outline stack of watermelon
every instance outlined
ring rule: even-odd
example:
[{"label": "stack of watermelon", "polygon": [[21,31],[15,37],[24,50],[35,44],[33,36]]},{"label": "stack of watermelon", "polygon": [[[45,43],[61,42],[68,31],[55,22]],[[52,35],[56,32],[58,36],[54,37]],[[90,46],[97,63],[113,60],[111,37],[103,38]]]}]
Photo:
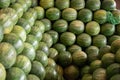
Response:
[{"label": "stack of watermelon", "polygon": [[116,2],[113,0],[0,0],[0,80],[120,80],[120,11],[116,7]]}]

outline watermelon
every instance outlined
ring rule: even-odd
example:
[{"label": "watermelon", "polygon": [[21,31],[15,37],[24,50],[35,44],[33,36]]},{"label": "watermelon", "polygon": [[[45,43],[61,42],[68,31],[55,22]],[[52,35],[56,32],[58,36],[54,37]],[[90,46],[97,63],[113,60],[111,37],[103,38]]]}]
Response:
[{"label": "watermelon", "polygon": [[103,67],[106,67],[115,62],[115,55],[112,53],[105,53],[102,57],[101,59]]},{"label": "watermelon", "polygon": [[[36,12],[35,8],[29,8],[27,12],[31,13],[34,20],[34,22],[37,18],[37,10]],[[34,23],[33,22],[33,24],[34,24]]]},{"label": "watermelon", "polygon": [[102,25],[101,28],[101,34],[105,35],[106,36],[112,36],[115,32],[115,25],[108,23],[106,23]]},{"label": "watermelon", "polygon": [[56,66],[56,70],[58,74],[59,75],[63,76],[63,70],[62,66],[58,65]]},{"label": "watermelon", "polygon": [[40,80],[38,76],[37,78],[37,76],[33,74],[30,74],[27,76],[27,80]]},{"label": "watermelon", "polygon": [[57,80],[58,79],[58,75],[56,70],[52,67],[46,67],[46,72],[45,79],[43,80]]},{"label": "watermelon", "polygon": [[42,36],[41,27],[39,26],[32,26],[31,29],[30,34],[35,36],[39,42],[40,40],[41,42]]},{"label": "watermelon", "polygon": [[70,46],[74,44],[76,40],[76,38],[75,34],[74,34],[70,32],[65,32],[60,35],[60,39],[61,43],[62,43],[67,46]]},{"label": "watermelon", "polygon": [[3,27],[1,25],[0,28],[0,43],[3,39],[4,35],[3,31]]},{"label": "watermelon", "polygon": [[71,0],[70,4],[70,8],[71,7],[77,10],[83,9],[85,6],[85,1],[83,0]]},{"label": "watermelon", "polygon": [[19,3],[15,3],[10,6],[10,7],[16,10],[16,14],[18,15],[18,18],[21,18],[23,14],[23,8],[21,4]]},{"label": "watermelon", "polygon": [[93,76],[93,80],[107,80],[107,74],[105,69],[103,68],[100,68],[96,69],[93,73],[92,78]]},{"label": "watermelon", "polygon": [[81,33],[81,34],[77,36],[77,41],[76,41],[79,46],[82,47],[87,47],[91,45],[92,41],[92,39],[90,35],[86,33]]},{"label": "watermelon", "polygon": [[42,7],[37,6],[33,8],[36,10],[37,14],[37,19],[43,19],[45,11],[44,10]]},{"label": "watermelon", "polygon": [[50,8],[46,10],[46,17],[50,20],[58,20],[60,18],[60,14],[61,14],[59,9],[57,8]]},{"label": "watermelon", "polygon": [[87,74],[83,75],[83,76],[81,80],[93,80],[92,77],[92,75],[90,74]]},{"label": "watermelon", "polygon": [[24,12],[26,12],[28,10],[28,6],[25,1],[26,0],[17,0],[16,2],[22,5],[23,11]]},{"label": "watermelon", "polygon": [[37,50],[36,53],[35,60],[40,62],[44,67],[46,67],[48,63],[48,57],[47,56],[43,51]]},{"label": "watermelon", "polygon": [[52,27],[53,29],[54,30],[60,33],[65,32],[68,28],[68,24],[66,20],[60,19],[54,22]]},{"label": "watermelon", "polygon": [[85,8],[80,10],[79,10],[77,18],[83,22],[86,23],[90,21],[91,21],[93,16],[91,15],[93,15],[91,10]]},{"label": "watermelon", "polygon": [[79,68],[73,65],[71,65],[69,66],[64,68],[64,75],[67,80],[74,80],[78,79],[79,75]]},{"label": "watermelon", "polygon": [[53,44],[57,43],[59,38],[59,36],[58,32],[57,32],[53,30],[50,30],[46,33],[50,34],[50,35],[52,38]]},{"label": "watermelon", "polygon": [[30,61],[29,58],[25,57],[27,56],[22,55],[18,55],[16,59],[16,61],[14,65],[12,66],[17,67],[23,70],[26,75],[30,72],[31,68],[31,66],[32,66]]},{"label": "watermelon", "polygon": [[[116,2],[113,0],[103,0],[101,7],[106,10],[109,11],[115,10],[116,8]],[[106,4],[107,4],[107,5],[106,6]]]},{"label": "watermelon", "polygon": [[53,59],[53,60],[57,61],[58,53],[58,51],[54,48],[49,48],[49,56],[48,57]]},{"label": "watermelon", "polygon": [[71,54],[78,50],[82,50],[82,49],[79,45],[73,44],[75,45],[71,45],[68,49],[68,50]]},{"label": "watermelon", "polygon": [[40,80],[44,80],[46,73],[45,69],[41,63],[37,61],[33,61],[32,64],[31,72],[29,73],[34,74],[40,78]]},{"label": "watermelon", "polygon": [[4,37],[3,41],[7,42],[14,46],[15,50],[16,48],[17,55],[21,53],[22,52],[24,48],[24,44],[20,37],[14,33],[8,33],[10,34],[5,34]]},{"label": "watermelon", "polygon": [[20,54],[25,56],[29,58],[29,60],[33,61],[35,59],[36,53],[34,48],[30,43],[26,42],[24,44],[24,48],[22,52]]},{"label": "watermelon", "polygon": [[90,72],[92,73],[97,69],[102,67],[102,61],[100,60],[95,60],[91,62],[90,65]]},{"label": "watermelon", "polygon": [[49,48],[45,42],[39,42],[38,50],[40,50],[44,52],[48,57],[49,54]]},{"label": "watermelon", "polygon": [[108,42],[110,46],[112,42],[118,39],[120,39],[120,36],[118,35],[113,35],[109,37]]},{"label": "watermelon", "polygon": [[83,66],[83,63],[84,65],[87,59],[87,55],[84,51],[78,50],[76,51],[72,54],[73,64],[77,65],[78,66]]},{"label": "watermelon", "polygon": [[55,5],[58,9],[62,10],[66,8],[69,8],[70,4],[70,0],[57,0],[55,1]]},{"label": "watermelon", "polygon": [[9,43],[5,42],[1,42],[0,45],[0,64],[1,62],[4,66],[6,70],[7,69],[11,67],[12,67],[15,62],[17,53],[16,52],[15,48]]},{"label": "watermelon", "polygon": [[88,34],[92,36],[98,35],[100,31],[100,26],[96,21],[92,21],[87,23],[85,28],[87,28],[85,30],[87,34]]},{"label": "watermelon", "polygon": [[119,63],[120,63],[120,50],[119,48],[115,54],[115,61]]},{"label": "watermelon", "polygon": [[57,65],[55,61],[51,58],[48,58],[48,62],[47,67],[49,67],[56,68],[56,64]]},{"label": "watermelon", "polygon": [[86,3],[86,8],[87,8],[93,11],[99,10],[101,6],[101,4],[100,0],[87,0]]},{"label": "watermelon", "polygon": [[39,3],[41,7],[44,7],[42,8],[46,9],[50,8],[54,6],[54,0],[41,0]]},{"label": "watermelon", "polygon": [[68,28],[70,32],[74,33],[74,34],[78,35],[84,32],[84,29],[85,27],[83,22],[79,20],[75,20],[71,22]]},{"label": "watermelon", "polygon": [[120,74],[115,74],[117,75],[113,75],[110,79],[111,80],[119,80],[120,78]]},{"label": "watermelon", "polygon": [[107,44],[107,40],[106,36],[102,35],[103,34],[99,34],[93,37],[93,45],[100,48],[101,47],[105,46]]},{"label": "watermelon", "polygon": [[38,0],[31,0],[32,2],[31,7],[36,7],[38,4]]},{"label": "watermelon", "polygon": [[99,53],[98,57],[101,59],[104,54],[112,52],[111,51],[111,46],[110,45],[106,45],[104,46],[99,49]]},{"label": "watermelon", "polygon": [[10,4],[10,0],[0,0],[0,8],[5,8],[9,6]]},{"label": "watermelon", "polygon": [[59,52],[66,51],[66,46],[65,45],[60,43],[57,43],[53,45],[53,49],[54,48]]},{"label": "watermelon", "polygon": [[45,26],[43,22],[38,20],[36,20],[34,24],[34,26],[39,26],[39,29],[41,33],[44,33],[45,31]]},{"label": "watermelon", "polygon": [[53,40],[50,34],[46,33],[43,33],[43,36],[41,41],[46,43],[48,47],[51,47],[53,43]]},{"label": "watermelon", "polygon": [[71,64],[72,62],[72,57],[71,53],[67,51],[62,51],[64,52],[60,52],[58,56],[58,62],[61,66],[65,67]]},{"label": "watermelon", "polygon": [[35,36],[33,35],[29,35],[31,34],[27,35],[26,42],[30,43],[34,48],[35,50],[38,49],[39,43],[39,42]]},{"label": "watermelon", "polygon": [[107,20],[107,11],[102,9],[98,10],[94,12],[94,17],[93,15],[94,18],[93,19],[100,24],[104,24]]},{"label": "watermelon", "polygon": [[114,40],[111,44],[111,50],[113,53],[117,53],[116,52],[120,47],[120,43],[119,45],[120,41],[119,39],[116,40]]},{"label": "watermelon", "polygon": [[63,10],[62,13],[62,18],[66,20],[67,21],[71,21],[76,19],[77,17],[77,11],[75,9],[71,8],[67,8]]},{"label": "watermelon", "polygon": [[0,63],[0,72],[1,70],[0,80],[5,80],[6,78],[6,71],[4,66],[2,66],[4,65]]},{"label": "watermelon", "polygon": [[27,21],[30,26],[33,26],[35,21],[35,18],[31,12],[28,11],[24,13],[22,17],[23,18]]},{"label": "watermelon", "polygon": [[27,34],[31,31],[31,27],[29,23],[26,19],[22,18],[20,18],[17,23],[17,25],[21,26],[22,27],[23,27]]},{"label": "watermelon", "polygon": [[19,36],[22,40],[23,41],[27,40],[26,39],[26,35],[27,36],[26,32],[24,28],[18,25],[15,25],[12,30],[11,33],[14,33]]},{"label": "watermelon", "polygon": [[120,73],[119,68],[120,70],[120,64],[116,63],[112,63],[114,64],[109,65],[106,70],[107,76],[108,79],[114,75],[119,74]]},{"label": "watermelon", "polygon": [[114,17],[117,21],[116,20],[117,23],[115,24],[119,24],[120,22],[120,10],[116,9],[112,11],[112,13]]},{"label": "watermelon", "polygon": [[49,31],[51,28],[51,21],[49,19],[45,18],[46,19],[41,19],[41,20],[45,26],[45,31]]},{"label": "watermelon", "polygon": [[81,73],[80,71],[81,76],[85,76],[83,75],[88,74],[90,73],[90,66],[86,65],[85,66],[81,68]]},{"label": "watermelon", "polygon": [[91,62],[98,59],[99,53],[99,48],[95,46],[89,46],[88,49],[87,47],[85,51],[88,57],[88,61]]},{"label": "watermelon", "polygon": [[11,67],[13,68],[9,68],[7,71],[7,73],[6,80],[27,80],[27,78],[25,74],[22,69],[21,69],[17,67]]}]

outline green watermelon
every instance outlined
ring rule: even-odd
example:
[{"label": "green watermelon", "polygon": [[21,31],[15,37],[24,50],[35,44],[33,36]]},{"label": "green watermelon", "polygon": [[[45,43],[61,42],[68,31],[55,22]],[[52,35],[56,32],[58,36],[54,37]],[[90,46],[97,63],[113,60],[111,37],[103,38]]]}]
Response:
[{"label": "green watermelon", "polygon": [[48,57],[49,53],[49,48],[45,42],[39,42],[39,45],[38,50],[40,50],[44,52]]},{"label": "green watermelon", "polygon": [[118,39],[116,40],[114,40],[111,44],[111,50],[113,53],[117,53],[116,52],[120,47],[120,40]]},{"label": "green watermelon", "polygon": [[25,0],[17,0],[16,2],[22,5],[23,11],[24,12],[26,12],[28,9],[28,5],[27,5]]},{"label": "green watermelon", "polygon": [[90,74],[87,74],[83,75],[83,76],[81,80],[93,80],[92,77],[92,75]]},{"label": "green watermelon", "polygon": [[15,62],[17,53],[16,52],[15,48],[9,43],[5,42],[1,42],[0,45],[0,64],[1,62],[4,66],[6,70],[7,69],[11,67],[12,67]]},{"label": "green watermelon", "polygon": [[58,79],[58,75],[56,70],[52,67],[46,67],[46,72],[45,79],[43,80],[57,80]]},{"label": "green watermelon", "polygon": [[92,41],[92,39],[90,35],[86,33],[81,33],[81,34],[77,36],[77,41],[76,41],[79,46],[82,47],[89,47],[91,45]]},{"label": "green watermelon", "polygon": [[39,5],[40,3],[40,6],[44,8],[45,9],[46,9],[50,8],[54,6],[54,0],[40,0]]},{"label": "green watermelon", "polygon": [[87,55],[84,51],[78,50],[76,51],[72,54],[73,64],[77,65],[78,66],[83,66],[83,63],[84,65],[87,59]]},{"label": "green watermelon", "polygon": [[31,0],[32,2],[31,7],[36,7],[38,4],[38,0]]},{"label": "green watermelon", "polygon": [[101,28],[101,34],[105,35],[106,36],[112,36],[115,32],[115,25],[108,23],[106,23],[102,25]]},{"label": "green watermelon", "polygon": [[76,19],[77,17],[77,11],[75,9],[71,8],[67,8],[63,10],[62,13],[62,18],[66,20],[67,21],[71,21]]},{"label": "green watermelon", "polygon": [[107,67],[115,62],[115,55],[112,53],[105,53],[102,57],[101,59],[103,67]]},{"label": "green watermelon", "polygon": [[17,23],[17,25],[21,26],[22,27],[23,27],[27,34],[31,31],[31,27],[29,23],[26,19],[22,18],[20,18]]},{"label": "green watermelon", "polygon": [[38,76],[37,78],[37,76],[33,74],[30,74],[27,76],[27,80],[40,80]]},{"label": "green watermelon", "polygon": [[79,20],[75,20],[71,22],[68,28],[70,32],[74,33],[74,34],[78,35],[84,32],[84,29],[85,27],[83,22]]},{"label": "green watermelon", "polygon": [[100,0],[87,0],[86,3],[86,8],[87,8],[93,11],[99,10],[101,6],[101,4]]},{"label": "green watermelon", "polygon": [[18,16],[18,18],[21,18],[23,14],[23,9],[21,4],[19,3],[15,3],[10,6],[10,7],[16,10],[16,12]]},{"label": "green watermelon", "polygon": [[71,64],[72,62],[72,57],[71,53],[67,51],[62,51],[64,52],[60,52],[58,56],[58,62],[61,66],[65,67]]},{"label": "green watermelon", "polygon": [[58,42],[59,36],[58,32],[57,32],[53,30],[49,30],[47,33],[51,35],[53,43],[54,44]]},{"label": "green watermelon", "polygon": [[79,68],[78,67],[74,65],[71,65],[64,68],[64,75],[67,80],[74,80],[78,79],[79,75]]},{"label": "green watermelon", "polygon": [[58,53],[58,51],[54,48],[49,48],[49,56],[48,57],[53,59],[53,60],[57,61]]},{"label": "green watermelon", "polygon": [[67,46],[70,46],[74,44],[76,40],[76,38],[75,34],[74,34],[71,32],[65,32],[61,34],[60,37],[60,42]]},{"label": "green watermelon", "polygon": [[25,74],[22,69],[21,69],[17,67],[11,67],[13,68],[9,68],[7,71],[7,73],[6,80],[27,80],[27,78]]},{"label": "green watermelon", "polygon": [[92,36],[98,35],[100,31],[100,25],[95,21],[90,21],[92,22],[88,22],[86,25],[85,29],[86,33]]},{"label": "green watermelon", "polygon": [[43,19],[44,18],[44,14],[45,12],[43,8],[39,6],[34,7],[35,11],[36,9],[37,15],[37,19]]},{"label": "green watermelon", "polygon": [[93,14],[91,10],[85,8],[80,10],[79,10],[77,18],[83,22],[86,23],[90,21],[92,21],[92,19],[93,15],[92,17]]},{"label": "green watermelon", "polygon": [[86,65],[81,68],[81,73],[80,71],[81,76],[85,76],[83,75],[91,73],[90,72],[90,66]]},{"label": "green watermelon", "polygon": [[120,36],[118,35],[113,35],[109,37],[108,40],[108,44],[111,45],[113,41],[118,40],[116,39],[120,39]]},{"label": "green watermelon", "polygon": [[5,8],[9,6],[10,4],[10,0],[0,0],[0,8]]},{"label": "green watermelon", "polygon": [[57,43],[53,45],[53,49],[54,48],[59,52],[66,51],[66,46],[65,45],[60,43]]},{"label": "green watermelon", "polygon": [[17,67],[23,70],[26,75],[30,72],[31,68],[31,66],[32,66],[30,61],[29,58],[25,57],[27,56],[22,55],[18,55],[16,59],[16,61],[14,65],[12,66]]},{"label": "green watermelon", "polygon": [[6,71],[4,66],[2,66],[4,65],[0,63],[0,72],[1,70],[0,80],[5,80],[6,78]]},{"label": "green watermelon", "polygon": [[41,63],[37,61],[33,61],[32,64],[31,72],[29,73],[34,74],[40,78],[40,80],[44,80],[46,73],[45,69]]},{"label": "green watermelon", "polygon": [[38,49],[39,43],[39,42],[35,36],[33,35],[29,35],[31,34],[27,35],[26,42],[30,43],[34,48],[35,50]]},{"label": "green watermelon", "polygon": [[45,26],[45,31],[49,31],[51,28],[51,24],[52,24],[50,20],[46,18],[42,19],[41,20]]},{"label": "green watermelon", "polygon": [[85,6],[85,1],[83,0],[71,0],[70,4],[70,8],[71,7],[77,10],[83,9]]},{"label": "green watermelon", "polygon": [[5,34],[4,37],[3,41],[7,42],[14,46],[15,50],[16,48],[17,55],[21,53],[23,51],[24,47],[24,43],[20,37],[14,33],[8,33],[10,34]]},{"label": "green watermelon", "polygon": [[11,32],[14,33],[19,36],[22,40],[23,41],[27,40],[26,39],[26,34],[27,36],[25,29],[23,27],[16,25],[15,25],[12,30]]},{"label": "green watermelon", "polygon": [[[37,19],[37,10],[36,12],[35,8],[29,8],[27,12],[31,13],[34,21]],[[33,24],[34,24],[34,23],[33,22]]]},{"label": "green watermelon", "polygon": [[88,61],[91,62],[98,59],[99,53],[99,48],[95,46],[89,46],[88,49],[87,47],[85,51],[88,57]]},{"label": "green watermelon", "polygon": [[61,13],[59,9],[57,8],[52,8],[54,7],[47,9],[46,12],[46,17],[50,20],[58,20],[60,17],[60,13]]},{"label": "green watermelon", "polygon": [[53,30],[54,30],[60,33],[65,32],[68,28],[68,24],[66,20],[60,19],[58,20],[53,23],[53,28],[52,26]]},{"label": "green watermelon", "polygon": [[57,0],[55,1],[55,5],[58,9],[62,10],[66,8],[69,8],[70,4],[70,0]]},{"label": "green watermelon", "polygon": [[47,67],[51,67],[56,68],[56,64],[57,65],[55,61],[51,58],[48,58],[48,62]]},{"label": "green watermelon", "polygon": [[43,33],[43,36],[41,41],[46,43],[48,47],[51,47],[53,43],[53,40],[51,35],[47,33]]},{"label": "green watermelon", "polygon": [[40,62],[44,67],[46,67],[48,63],[48,58],[46,54],[42,51],[39,50],[37,51],[36,52],[35,60]]}]

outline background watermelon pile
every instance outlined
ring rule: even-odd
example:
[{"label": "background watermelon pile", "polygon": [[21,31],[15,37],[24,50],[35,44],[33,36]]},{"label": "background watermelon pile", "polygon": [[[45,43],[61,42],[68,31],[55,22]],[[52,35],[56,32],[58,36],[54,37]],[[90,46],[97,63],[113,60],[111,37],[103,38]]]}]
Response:
[{"label": "background watermelon pile", "polygon": [[116,2],[113,0],[38,0],[0,0],[0,80],[120,80],[120,23],[120,11],[116,9]]}]

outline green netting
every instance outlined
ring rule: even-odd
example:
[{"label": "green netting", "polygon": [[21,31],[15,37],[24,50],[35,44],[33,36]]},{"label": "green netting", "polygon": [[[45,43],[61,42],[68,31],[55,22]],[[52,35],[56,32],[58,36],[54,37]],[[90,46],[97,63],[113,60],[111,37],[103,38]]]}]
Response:
[{"label": "green netting", "polygon": [[109,10],[107,13],[107,22],[112,23],[110,24],[115,24],[115,25],[120,23],[118,18],[116,18]]}]

